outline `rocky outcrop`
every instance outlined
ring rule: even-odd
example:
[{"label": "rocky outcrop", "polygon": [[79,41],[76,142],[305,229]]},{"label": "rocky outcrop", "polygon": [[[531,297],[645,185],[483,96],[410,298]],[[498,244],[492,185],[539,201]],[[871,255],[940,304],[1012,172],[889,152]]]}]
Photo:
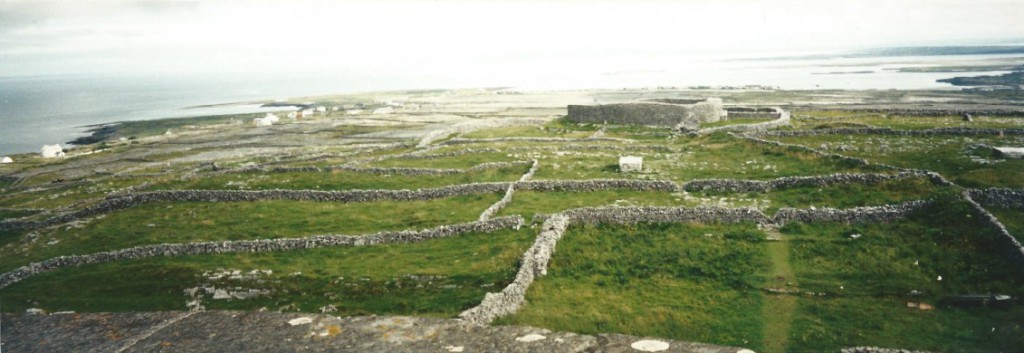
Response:
[{"label": "rocky outcrop", "polygon": [[62,256],[23,266],[0,275],[0,288],[4,288],[34,275],[60,268],[107,262],[138,259],[159,256],[179,256],[205,254],[267,252],[339,246],[366,246],[382,244],[417,242],[430,239],[450,237],[472,232],[488,233],[501,229],[518,229],[523,223],[523,219],[517,216],[494,218],[489,220],[450,225],[446,225],[424,230],[387,231],[358,236],[344,235],[321,235],[299,238],[262,239],[258,240],[204,242],[148,245],[84,255]]},{"label": "rocky outcrop", "polygon": [[278,352],[391,352],[395,353],[444,352],[591,352],[618,353],[637,352],[632,346],[640,342],[658,342],[667,347],[665,353],[699,352],[704,353],[730,353],[745,352],[742,348],[613,334],[586,335],[524,326],[482,326],[455,319],[385,316],[338,317],[320,314],[263,312],[207,311],[194,313],[170,312],[130,313],[19,314],[3,313],[4,353],[33,352],[194,352],[198,353],[241,352],[263,353]]}]

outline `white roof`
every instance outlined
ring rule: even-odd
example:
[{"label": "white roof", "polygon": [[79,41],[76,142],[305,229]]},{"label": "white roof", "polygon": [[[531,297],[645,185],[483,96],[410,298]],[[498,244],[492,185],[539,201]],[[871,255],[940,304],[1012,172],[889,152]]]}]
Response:
[{"label": "white roof", "polygon": [[1024,147],[993,147],[997,150],[1003,153],[1012,154],[1024,154]]},{"label": "white roof", "polygon": [[643,160],[643,158],[642,157],[630,156],[621,156],[619,160],[620,165],[621,164],[642,164]]}]

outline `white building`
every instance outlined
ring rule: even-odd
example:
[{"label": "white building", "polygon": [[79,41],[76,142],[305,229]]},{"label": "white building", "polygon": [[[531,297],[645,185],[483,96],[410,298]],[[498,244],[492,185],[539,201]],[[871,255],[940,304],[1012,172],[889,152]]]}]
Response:
[{"label": "white building", "polygon": [[288,113],[287,116],[288,118],[293,119],[297,119],[299,113],[295,111]]},{"label": "white building", "polygon": [[642,171],[643,157],[628,156],[620,157],[619,162],[620,172],[637,172]]},{"label": "white building", "polygon": [[387,114],[391,114],[394,113],[394,109],[391,107],[381,107],[383,108],[378,108],[374,110],[373,110],[372,114],[377,115]]},{"label": "white building", "polygon": [[306,110],[302,110],[301,113],[300,117],[305,118],[313,117],[315,113],[315,110],[311,109],[304,109]]},{"label": "white building", "polygon": [[44,145],[41,150],[41,156],[44,158],[51,158],[64,157],[65,153],[62,148],[58,143],[53,145]]},{"label": "white building", "polygon": [[280,121],[280,118],[274,114],[268,113],[262,118],[257,118],[253,119],[253,125],[258,126],[270,126]]},{"label": "white building", "polygon": [[0,158],[0,164],[6,164],[13,163],[13,159],[12,158],[8,156],[4,156],[1,160]]},{"label": "white building", "polygon": [[327,110],[328,109],[324,106],[317,106],[316,109],[317,112],[326,112]]},{"label": "white building", "polygon": [[994,147],[998,154],[1006,158],[1012,158],[1019,159],[1024,158],[1024,147]]}]

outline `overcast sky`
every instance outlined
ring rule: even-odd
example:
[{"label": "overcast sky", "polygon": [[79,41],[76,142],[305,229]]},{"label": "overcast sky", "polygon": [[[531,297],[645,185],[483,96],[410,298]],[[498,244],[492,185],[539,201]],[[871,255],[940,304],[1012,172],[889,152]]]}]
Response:
[{"label": "overcast sky", "polygon": [[278,1],[121,2],[107,1],[0,1],[0,76],[117,72],[169,74],[219,72],[241,73],[322,71],[371,73],[398,70],[420,70],[442,74],[447,70],[487,70],[506,65],[585,66],[598,59],[607,62],[641,62],[645,60],[698,58],[714,54],[755,55],[887,46],[1002,43],[1019,44],[1024,35],[1024,4],[1018,0],[753,1],[749,0],[629,1],[345,1],[338,2]]}]

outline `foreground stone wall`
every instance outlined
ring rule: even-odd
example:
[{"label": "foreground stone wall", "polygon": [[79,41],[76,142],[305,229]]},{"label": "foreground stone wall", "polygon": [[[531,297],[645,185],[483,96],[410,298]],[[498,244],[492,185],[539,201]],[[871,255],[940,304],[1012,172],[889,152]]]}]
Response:
[{"label": "foreground stone wall", "polygon": [[561,215],[555,215],[543,223],[541,232],[537,237],[534,243],[523,255],[520,267],[514,280],[498,293],[487,293],[480,304],[459,314],[459,318],[471,323],[485,325],[496,319],[516,312],[525,302],[526,292],[537,276],[545,275],[548,264],[558,241],[564,233],[569,224],[568,218]]},{"label": "foreground stone wall", "polygon": [[901,204],[837,210],[828,208],[807,210],[783,209],[772,219],[755,209],[710,207],[687,208],[659,207],[593,207],[573,209],[547,217],[541,226],[541,231],[534,243],[523,256],[520,267],[515,279],[499,292],[486,294],[480,305],[460,313],[459,317],[471,323],[488,324],[496,319],[516,312],[524,303],[527,290],[536,278],[547,274],[547,267],[560,239],[571,224],[585,224],[608,223],[631,224],[645,222],[669,222],[728,223],[749,222],[780,225],[790,221],[813,222],[825,221],[834,222],[875,222],[899,219],[931,203],[931,201],[913,201]]},{"label": "foreground stone wall", "polygon": [[472,232],[488,233],[502,229],[518,229],[524,222],[520,216],[494,218],[489,220],[442,226],[423,230],[388,231],[359,236],[341,235],[323,235],[297,238],[264,239],[256,240],[183,243],[148,245],[85,255],[62,256],[24,266],[0,275],[0,288],[4,288],[31,276],[61,268],[91,264],[160,256],[177,256],[226,253],[283,251],[338,246],[365,246],[395,243],[408,243],[454,236]]}]

